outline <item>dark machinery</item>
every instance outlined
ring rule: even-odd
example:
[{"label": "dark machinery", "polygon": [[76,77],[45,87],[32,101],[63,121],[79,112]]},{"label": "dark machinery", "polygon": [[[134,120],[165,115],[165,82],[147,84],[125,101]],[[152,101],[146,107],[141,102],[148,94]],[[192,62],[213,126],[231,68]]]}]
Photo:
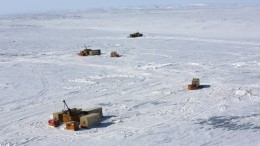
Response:
[{"label": "dark machinery", "polygon": [[[71,110],[66,103],[64,99],[63,101],[64,105],[64,109],[62,110],[63,113],[71,115],[72,111],[71,113]],[[67,108],[67,110],[65,110],[66,106]]]},{"label": "dark machinery", "polygon": [[144,35],[138,32],[135,33],[129,35],[130,38],[141,37]]},{"label": "dark machinery", "polygon": [[80,115],[82,113],[82,109],[72,108],[71,110],[66,103],[64,99],[63,101],[64,103],[64,109],[62,110],[63,114],[70,115],[68,116],[73,116]]}]

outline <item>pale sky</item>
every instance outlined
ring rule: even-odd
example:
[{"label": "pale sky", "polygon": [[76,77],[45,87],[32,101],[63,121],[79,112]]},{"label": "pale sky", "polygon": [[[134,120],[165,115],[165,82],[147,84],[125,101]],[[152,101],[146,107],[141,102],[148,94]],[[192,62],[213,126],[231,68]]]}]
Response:
[{"label": "pale sky", "polygon": [[0,14],[26,13],[42,12],[47,11],[71,10],[83,10],[91,8],[101,8],[114,7],[137,6],[151,6],[174,5],[197,4],[224,4],[222,5],[229,4],[240,4],[249,5],[260,4],[260,0],[0,0]]}]

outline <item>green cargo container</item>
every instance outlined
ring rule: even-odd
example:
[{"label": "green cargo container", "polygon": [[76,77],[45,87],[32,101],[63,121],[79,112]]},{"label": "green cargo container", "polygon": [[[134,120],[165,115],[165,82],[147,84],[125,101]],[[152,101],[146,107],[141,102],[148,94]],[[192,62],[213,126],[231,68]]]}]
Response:
[{"label": "green cargo container", "polygon": [[89,55],[101,55],[101,50],[91,50],[89,53]]}]

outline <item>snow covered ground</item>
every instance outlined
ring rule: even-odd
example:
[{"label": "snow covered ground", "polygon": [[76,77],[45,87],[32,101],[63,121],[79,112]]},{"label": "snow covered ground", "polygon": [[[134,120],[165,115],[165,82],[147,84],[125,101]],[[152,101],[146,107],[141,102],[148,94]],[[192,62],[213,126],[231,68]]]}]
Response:
[{"label": "snow covered ground", "polygon": [[[32,146],[59,145],[114,145],[118,146],[137,145],[153,146],[162,145],[208,146],[215,145],[242,146],[256,146],[260,144],[260,19],[260,6],[227,6],[223,7],[213,6],[195,6],[118,9],[98,9],[90,11],[19,15],[13,16],[0,16],[0,142],[0,146],[28,145]],[[75,107],[84,109],[99,106],[103,107],[104,117],[102,123],[94,128],[77,131],[68,131],[62,126],[58,128],[49,127],[47,123],[52,113],[63,110],[63,98],[71,108]],[[99,56],[80,57],[75,54],[83,49],[84,44],[93,49],[101,49],[103,55]],[[191,83],[193,77],[200,78],[203,89],[191,91],[187,90],[186,86]],[[131,39],[126,36],[136,31],[140,31],[146,37]],[[116,51],[123,57],[117,58],[110,58],[110,51]]]}]

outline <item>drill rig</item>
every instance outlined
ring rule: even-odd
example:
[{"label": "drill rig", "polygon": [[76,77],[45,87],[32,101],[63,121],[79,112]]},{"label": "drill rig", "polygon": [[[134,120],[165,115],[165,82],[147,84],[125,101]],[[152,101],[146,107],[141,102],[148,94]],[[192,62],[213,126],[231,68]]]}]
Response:
[{"label": "drill rig", "polygon": [[70,109],[65,100],[63,100],[64,106],[63,110],[61,112],[57,112],[53,113],[53,119],[49,120],[49,125],[52,126],[58,127],[59,126],[63,123],[67,124],[66,125],[66,129],[73,130],[78,130],[79,128],[79,123],[86,123],[87,121],[87,124],[81,124],[81,127],[85,127],[86,128],[100,123],[100,120],[103,115],[102,113],[102,109],[103,108],[99,107],[88,109],[83,111],[82,109],[74,108]]}]

